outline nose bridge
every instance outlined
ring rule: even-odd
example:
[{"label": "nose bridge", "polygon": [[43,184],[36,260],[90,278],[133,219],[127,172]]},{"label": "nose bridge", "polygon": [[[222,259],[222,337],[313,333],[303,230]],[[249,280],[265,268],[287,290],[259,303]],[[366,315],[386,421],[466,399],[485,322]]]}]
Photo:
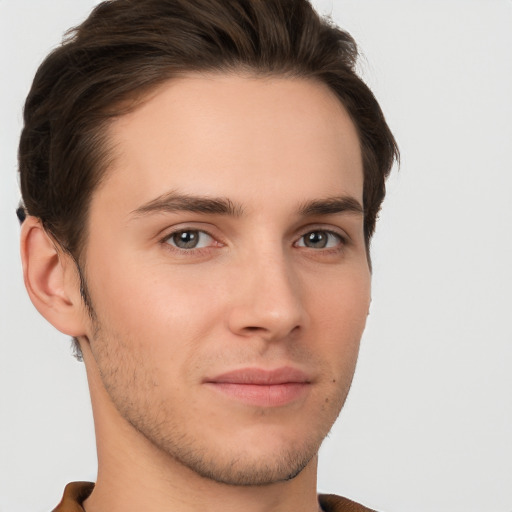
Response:
[{"label": "nose bridge", "polygon": [[301,286],[300,279],[295,270],[291,257],[280,242],[274,242],[258,249],[253,249],[241,265],[243,277],[240,277],[237,302],[234,306],[231,313],[231,327],[240,334],[256,334],[268,339],[283,338],[298,328],[303,327],[306,320],[306,315],[301,298]]}]

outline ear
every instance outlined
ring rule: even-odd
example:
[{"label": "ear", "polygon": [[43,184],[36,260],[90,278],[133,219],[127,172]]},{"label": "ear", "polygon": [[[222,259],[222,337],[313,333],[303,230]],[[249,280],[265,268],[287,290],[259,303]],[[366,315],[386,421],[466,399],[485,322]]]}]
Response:
[{"label": "ear", "polygon": [[84,307],[80,294],[78,273],[73,258],[60,249],[44,229],[39,219],[28,215],[21,227],[21,254],[25,286],[32,302],[36,308],[52,325],[65,334],[76,337],[84,335],[86,330]]}]

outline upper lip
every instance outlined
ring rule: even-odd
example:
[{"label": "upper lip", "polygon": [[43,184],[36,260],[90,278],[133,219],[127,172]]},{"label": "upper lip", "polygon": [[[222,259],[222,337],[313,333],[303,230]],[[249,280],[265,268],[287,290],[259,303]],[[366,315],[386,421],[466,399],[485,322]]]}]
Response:
[{"label": "upper lip", "polygon": [[275,385],[291,383],[307,383],[311,382],[306,373],[296,368],[287,366],[270,370],[261,368],[253,367],[244,368],[233,370],[204,380],[208,383],[224,383],[235,384],[258,385]]}]

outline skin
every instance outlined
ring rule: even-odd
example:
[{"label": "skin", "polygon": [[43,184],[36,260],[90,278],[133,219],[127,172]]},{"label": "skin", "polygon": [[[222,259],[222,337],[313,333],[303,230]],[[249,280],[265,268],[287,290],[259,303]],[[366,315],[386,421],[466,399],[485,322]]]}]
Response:
[{"label": "skin", "polygon": [[[86,365],[95,419],[99,465],[97,485],[85,505],[88,512],[181,510],[317,511],[316,484],[317,451],[340,411],[350,387],[370,300],[370,278],[363,233],[363,217],[356,204],[362,204],[363,174],[358,137],[353,124],[337,98],[323,84],[295,78],[193,74],[161,85],[134,111],[116,120],[107,132],[114,149],[113,162],[91,202],[84,272],[95,318],[91,319],[81,301],[76,270],[69,258],[46,236],[37,219],[29,218],[23,226],[22,251],[27,288],[38,309],[61,331],[79,338]],[[260,392],[255,403],[243,386],[227,387],[214,380],[221,374],[247,368],[269,371],[292,367],[307,378],[280,402],[282,387],[268,387],[268,404]],[[179,246],[182,239],[193,245]]]}]

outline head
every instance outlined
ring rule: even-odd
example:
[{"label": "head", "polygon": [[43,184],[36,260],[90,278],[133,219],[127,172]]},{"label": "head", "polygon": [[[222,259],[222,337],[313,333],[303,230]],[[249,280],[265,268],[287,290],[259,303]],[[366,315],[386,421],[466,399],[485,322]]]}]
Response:
[{"label": "head", "polygon": [[[25,236],[25,255],[45,235],[55,249],[54,263],[62,262],[61,282],[75,283],[74,308],[88,314],[63,323],[49,312],[55,326],[80,340],[90,377],[102,386],[116,413],[155,446],[198,473],[227,483],[260,484],[291,478],[309,463],[342,407],[351,381],[369,301],[369,246],[385,191],[385,182],[398,150],[374,95],[354,72],[358,50],[351,36],[318,17],[306,0],[117,0],[101,3],[40,66],[25,105],[19,160],[24,211],[41,229],[36,237]],[[265,397],[248,389],[240,400],[238,379],[257,379],[259,370],[264,379],[283,380]],[[255,444],[265,431],[273,441],[238,455],[221,452],[227,438],[239,447]],[[196,424],[201,410],[217,428],[208,432]],[[307,427],[296,428],[296,419],[314,418]],[[278,462],[268,463],[268,454],[278,452]],[[221,404],[232,418],[219,418]],[[126,236],[116,237],[127,226]]]}]

